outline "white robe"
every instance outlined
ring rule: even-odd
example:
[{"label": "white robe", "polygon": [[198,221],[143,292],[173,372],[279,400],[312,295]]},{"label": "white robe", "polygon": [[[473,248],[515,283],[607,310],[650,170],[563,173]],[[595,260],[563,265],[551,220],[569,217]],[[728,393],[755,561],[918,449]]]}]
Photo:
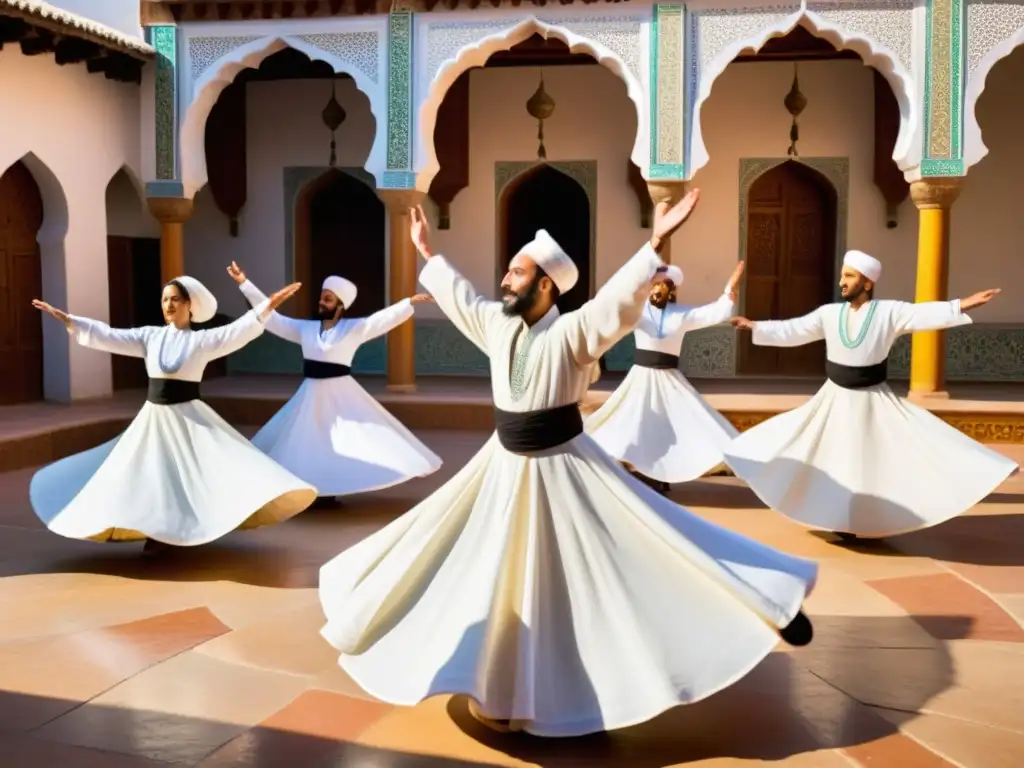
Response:
[{"label": "white robe", "polygon": [[[321,496],[341,496],[387,488],[417,477],[428,475],[440,468],[442,461],[359,385],[352,376],[326,379],[304,379],[294,395],[253,438],[253,444],[290,471],[316,487]],[[344,318],[322,334],[320,321],[291,319],[274,312],[266,321],[267,331],[301,346],[304,359],[350,366],[359,347],[413,317],[414,307],[407,298],[366,318]],[[254,307],[266,297],[248,280],[239,287]]]},{"label": "white robe", "polygon": [[[284,521],[308,507],[316,499],[316,490],[265,456],[201,400],[171,405],[146,403],[123,434],[106,443],[48,465],[32,476],[30,498],[34,511],[51,531],[70,538],[104,541],[129,541],[149,538],[179,547],[208,543],[238,528],[252,528]],[[228,325],[203,331],[180,330],[171,325],[116,330],[99,321],[72,316],[70,333],[80,345],[113,354],[144,358],[148,377],[199,382],[208,363],[238,350],[264,332],[255,310]]]},{"label": "white robe", "polygon": [[[665,483],[683,483],[700,477],[720,466],[724,460],[723,450],[738,433],[732,425],[703,399],[678,369],[656,369],[633,365],[623,381],[602,406],[586,420],[586,429],[598,445],[613,457],[630,465],[644,476]],[[732,316],[734,304],[727,294],[717,301],[700,308],[670,304],[661,310],[648,302],[634,334],[636,349],[679,355],[686,332],[723,323]]]},{"label": "white robe", "polygon": [[[746,481],[766,505],[807,526],[866,537],[885,537],[936,525],[973,507],[1018,469],[1015,463],[944,423],[934,415],[895,396],[886,383],[854,391],[827,381],[812,399],[800,407],[774,417],[740,435],[726,451],[726,461],[736,475]],[[840,334],[843,303],[828,304],[799,319],[754,323],[753,343],[766,346],[793,347],[825,339],[828,360],[846,366],[866,367],[885,361],[900,334],[949,328],[972,322],[960,309],[958,301],[919,303],[875,300],[847,314],[846,342],[853,345],[861,332],[865,334],[859,346],[849,347]],[[865,328],[873,304],[874,316]]]},{"label": "white robe", "polygon": [[[465,694],[476,700],[486,718],[511,719],[522,729],[539,736],[573,736],[641,723],[678,704],[697,701],[739,680],[777,645],[777,628],[789,624],[815,581],[817,566],[713,525],[660,495],[626,472],[584,433],[562,446],[525,456],[505,450],[495,435],[448,483],[400,518],[339,555],[320,569],[320,598],[328,621],[321,634],[340,652],[340,666],[374,698],[405,706],[439,694]],[[560,316],[556,307],[527,332],[521,320],[503,315],[501,303],[484,300],[440,255],[429,260],[419,278],[457,328],[490,358],[494,405],[501,410],[525,412],[578,403],[587,390],[596,360],[637,323],[660,259],[646,246],[579,310]],[[522,330],[518,345],[529,344],[522,395],[516,398],[511,378],[513,338]]]}]

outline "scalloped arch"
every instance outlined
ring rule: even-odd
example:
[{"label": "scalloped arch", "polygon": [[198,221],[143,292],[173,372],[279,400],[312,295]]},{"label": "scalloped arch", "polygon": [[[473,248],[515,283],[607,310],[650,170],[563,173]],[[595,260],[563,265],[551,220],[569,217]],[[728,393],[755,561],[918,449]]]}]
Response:
[{"label": "scalloped arch", "polygon": [[210,113],[221,93],[244,69],[257,67],[267,57],[287,48],[301,52],[312,60],[327,63],[336,72],[351,75],[358,89],[368,98],[370,110],[378,125],[372,147],[364,166],[365,170],[379,181],[383,171],[383,156],[386,132],[379,129],[386,114],[386,94],[362,72],[337,57],[302,40],[289,36],[276,35],[261,38],[234,49],[208,67],[194,85],[190,102],[181,125],[179,142],[181,163],[181,178],[186,196],[191,198],[207,183],[208,176],[205,152],[205,126]]},{"label": "scalloped arch", "polygon": [[448,90],[459,76],[470,68],[483,66],[491,55],[497,52],[506,51],[536,33],[546,39],[554,38],[563,42],[575,53],[585,53],[610,70],[625,84],[628,97],[636,109],[637,129],[631,158],[645,173],[649,164],[648,109],[645,89],[622,59],[603,45],[587,37],[575,33],[563,26],[543,22],[535,16],[530,16],[461,48],[455,58],[443,63],[429,84],[427,94],[419,109],[418,151],[416,182],[416,188],[426,192],[439,169],[433,137],[438,111]]},{"label": "scalloped arch", "polygon": [[19,157],[13,159],[6,165],[0,168],[0,177],[19,162],[28,169],[38,188],[43,202],[43,221],[37,236],[37,241],[42,246],[49,244],[62,243],[69,227],[69,213],[67,196],[63,185],[48,163],[34,151],[28,151]]},{"label": "scalloped arch", "polygon": [[969,77],[964,95],[963,121],[964,125],[964,143],[963,154],[964,172],[984,158],[989,151],[983,140],[983,131],[977,119],[976,111],[977,103],[985,89],[988,76],[997,64],[1014,53],[1017,48],[1024,44],[1024,27],[1017,29],[1014,34],[999,43],[986,53]]},{"label": "scalloped arch", "polygon": [[721,51],[700,74],[698,93],[694,102],[688,173],[690,178],[710,160],[704,143],[700,118],[703,105],[709,98],[716,80],[741,51],[750,48],[758,51],[770,38],[787,34],[798,25],[841,50],[851,50],[858,54],[866,66],[872,66],[882,74],[893,90],[900,107],[900,128],[892,157],[901,170],[905,171],[919,164],[921,149],[921,129],[914,82],[912,75],[896,56],[873,40],[831,23],[812,11],[801,9],[778,21],[765,27],[759,33],[732,42]]}]

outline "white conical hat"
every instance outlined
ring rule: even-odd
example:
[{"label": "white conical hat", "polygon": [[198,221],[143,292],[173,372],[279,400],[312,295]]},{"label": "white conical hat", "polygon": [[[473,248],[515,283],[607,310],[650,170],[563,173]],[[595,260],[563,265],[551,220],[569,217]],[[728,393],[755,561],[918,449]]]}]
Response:
[{"label": "white conical hat", "polygon": [[664,274],[666,278],[672,282],[674,287],[678,288],[682,283],[684,278],[683,271],[677,265],[668,265],[665,273]]},{"label": "white conical hat", "polygon": [[335,294],[341,302],[344,308],[348,309],[352,305],[356,298],[357,294],[357,288],[353,282],[339,276],[332,275],[326,278],[322,285],[322,290],[328,290]]},{"label": "white conical hat", "polygon": [[845,254],[843,264],[855,270],[872,282],[877,282],[882,274],[882,265],[877,259],[859,250],[850,250]]},{"label": "white conical hat", "polygon": [[538,230],[534,239],[522,247],[519,253],[530,257],[551,279],[563,295],[574,287],[579,277],[578,268],[572,260],[546,230]]},{"label": "white conical hat", "polygon": [[172,281],[180,284],[186,290],[191,306],[191,321],[197,323],[204,323],[210,320],[215,316],[218,306],[215,296],[197,279],[187,276],[179,276]]}]

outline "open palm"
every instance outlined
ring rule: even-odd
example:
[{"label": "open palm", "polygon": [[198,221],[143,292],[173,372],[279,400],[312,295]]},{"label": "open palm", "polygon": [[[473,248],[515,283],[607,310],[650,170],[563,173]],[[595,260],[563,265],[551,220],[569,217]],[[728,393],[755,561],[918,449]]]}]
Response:
[{"label": "open palm", "polygon": [[700,189],[694,188],[687,193],[679,202],[670,207],[667,202],[658,203],[655,208],[655,219],[653,229],[654,237],[662,241],[667,240],[690,216],[698,203],[700,196]]}]

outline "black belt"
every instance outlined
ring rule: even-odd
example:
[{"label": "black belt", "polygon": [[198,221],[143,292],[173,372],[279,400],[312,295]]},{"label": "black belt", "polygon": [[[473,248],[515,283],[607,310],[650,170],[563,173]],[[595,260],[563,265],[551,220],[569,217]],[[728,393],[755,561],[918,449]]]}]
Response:
[{"label": "black belt", "polygon": [[636,366],[657,369],[678,369],[680,356],[651,350],[635,349],[634,364]]},{"label": "black belt", "polygon": [[881,384],[887,382],[887,359],[879,363],[869,366],[847,366],[826,360],[826,372],[828,379],[838,386],[848,389],[861,389]]},{"label": "black belt", "polygon": [[351,375],[351,371],[350,366],[346,365],[327,362],[303,359],[303,374],[305,378],[316,379],[325,379],[347,377]]},{"label": "black belt", "polygon": [[173,405],[201,399],[199,382],[162,378],[150,378],[148,384],[147,401],[154,404],[163,405]]},{"label": "black belt", "polygon": [[567,405],[549,409],[524,412],[508,412],[495,408],[494,413],[497,432],[500,443],[507,450],[513,453],[528,453],[541,451],[567,443],[583,432],[583,422],[578,404],[572,403]]}]

